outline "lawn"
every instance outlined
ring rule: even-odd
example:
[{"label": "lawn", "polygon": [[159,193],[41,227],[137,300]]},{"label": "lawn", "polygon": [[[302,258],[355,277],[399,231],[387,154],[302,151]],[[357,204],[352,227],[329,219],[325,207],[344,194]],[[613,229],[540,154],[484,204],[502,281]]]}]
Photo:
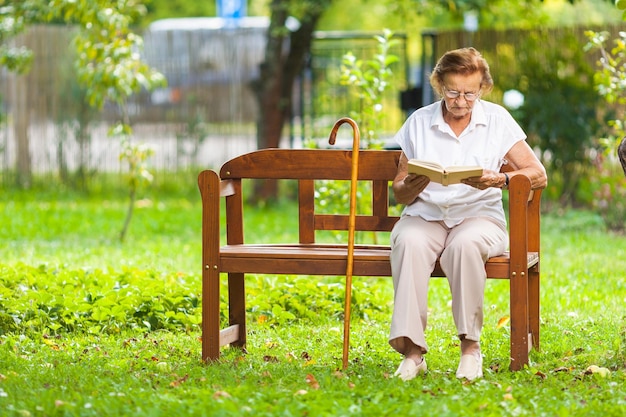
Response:
[{"label": "lawn", "polygon": [[[196,189],[185,189],[152,190],[137,206],[126,242],[117,241],[127,204],[121,193],[101,193],[96,197],[69,192],[2,192],[0,205],[0,416],[278,416],[388,416],[405,415],[445,416],[468,415],[499,416],[621,416],[626,414],[626,237],[608,233],[596,215],[579,211],[547,212],[542,219],[542,296],[541,351],[532,351],[530,367],[515,373],[508,371],[508,282],[491,280],[487,285],[485,326],[482,341],[486,377],[471,384],[458,381],[454,376],[459,354],[449,307],[449,294],[445,279],[433,279],[430,291],[428,375],[405,383],[391,376],[401,358],[386,344],[393,297],[390,279],[354,277],[350,365],[346,371],[341,370],[343,277],[324,278],[259,276],[248,280],[249,339],[247,355],[226,347],[221,361],[209,365],[200,362],[200,204]],[[265,237],[291,234],[295,214],[282,202],[273,208],[247,209],[254,217],[246,232]],[[278,212],[288,225],[271,223],[266,220]]]}]

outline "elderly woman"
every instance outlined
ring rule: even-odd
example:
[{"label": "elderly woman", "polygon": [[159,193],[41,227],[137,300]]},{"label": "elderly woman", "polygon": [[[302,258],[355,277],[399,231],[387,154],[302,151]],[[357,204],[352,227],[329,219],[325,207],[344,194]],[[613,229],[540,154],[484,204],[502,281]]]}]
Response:
[{"label": "elderly woman", "polygon": [[[502,189],[507,187],[510,178],[516,175],[526,175],[531,179],[533,189],[544,188],[548,182],[545,169],[525,140],[527,136],[504,107],[481,99],[494,87],[487,62],[475,48],[464,48],[447,52],[440,58],[430,78],[431,85],[441,100],[416,111],[406,121],[394,138],[403,150],[392,190],[397,200],[406,206],[391,235],[391,263],[395,296],[389,344],[405,357],[394,375],[408,381],[427,370],[424,356],[429,349],[424,336],[427,323],[427,294],[430,275],[438,258],[449,282],[452,299],[452,313],[460,341],[461,355],[456,377],[471,380],[482,377],[482,357],[479,343],[483,324],[483,303],[486,278],[484,263],[488,258],[504,253],[508,241],[506,221],[501,199]],[[444,166],[461,165],[481,165],[484,175],[466,179],[460,184],[445,186],[432,182],[425,176],[408,173],[408,159],[428,160]],[[506,174],[498,172],[503,164],[509,164],[514,170]]]}]

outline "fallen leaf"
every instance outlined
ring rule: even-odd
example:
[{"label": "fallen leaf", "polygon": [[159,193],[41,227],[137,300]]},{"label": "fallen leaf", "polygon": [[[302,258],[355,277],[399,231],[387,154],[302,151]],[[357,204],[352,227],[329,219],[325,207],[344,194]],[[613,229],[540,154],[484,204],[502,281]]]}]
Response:
[{"label": "fallen leaf", "polygon": [[54,341],[44,337],[43,340],[43,342],[53,350],[58,351],[60,350],[59,346]]},{"label": "fallen leaf", "polygon": [[269,349],[275,348],[278,347],[278,343],[275,342],[270,340],[267,340],[265,343],[265,347]]},{"label": "fallen leaf", "polygon": [[509,323],[510,319],[510,317],[508,316],[506,316],[499,319],[497,325],[497,329],[499,329],[505,326]]},{"label": "fallen leaf", "polygon": [[609,376],[611,372],[608,368],[604,367],[600,367],[596,365],[591,365],[586,369],[585,374],[597,374],[601,376],[601,377],[605,377]]},{"label": "fallen leaf", "polygon": [[297,391],[293,394],[296,395],[305,395],[309,392],[307,391],[302,389]]},{"label": "fallen leaf", "polygon": [[158,362],[156,365],[157,369],[160,371],[165,372],[169,372],[171,368],[170,367],[169,363],[165,362]]},{"label": "fallen leaf", "polygon": [[134,343],[135,342],[137,342],[137,339],[135,338],[130,338],[126,340],[124,340],[123,345],[124,347],[128,347]]},{"label": "fallen leaf", "polygon": [[315,377],[311,374],[307,374],[306,378],[306,382],[308,383],[311,388],[316,390],[320,388],[320,386],[318,382]]},{"label": "fallen leaf", "polygon": [[230,394],[225,391],[217,391],[213,394],[213,398],[215,399],[226,398],[230,398],[231,396]]},{"label": "fallen leaf", "polygon": [[182,383],[186,382],[189,377],[188,373],[187,375],[183,376],[183,377],[171,382],[170,385],[172,387],[177,387],[181,385]]},{"label": "fallen leaf", "polygon": [[266,355],[262,357],[265,362],[273,363],[277,363],[279,362],[277,357],[276,356]]}]

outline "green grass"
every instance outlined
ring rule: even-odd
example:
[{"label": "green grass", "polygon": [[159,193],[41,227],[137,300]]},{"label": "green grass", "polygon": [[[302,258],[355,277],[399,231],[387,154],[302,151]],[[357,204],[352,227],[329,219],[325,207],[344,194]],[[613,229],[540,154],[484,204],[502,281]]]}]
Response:
[{"label": "green grass", "polygon": [[[350,367],[341,372],[343,277],[324,278],[259,276],[248,279],[249,354],[225,347],[222,360],[210,365],[200,362],[200,203],[194,189],[175,191],[154,192],[137,207],[126,243],[117,241],[127,205],[122,193],[104,193],[102,198],[78,194],[3,192],[0,202],[0,416],[244,416],[394,416],[398,415],[569,416],[622,416],[626,411],[626,237],[606,233],[599,218],[592,213],[571,211],[544,215],[542,226],[542,294],[541,351],[531,353],[531,366],[516,373],[508,371],[509,329],[497,323],[508,315],[508,282],[492,280],[487,285],[484,333],[485,378],[468,385],[454,378],[459,352],[449,308],[449,293],[445,279],[433,279],[430,290],[428,375],[406,383],[391,377],[401,358],[386,344],[393,296],[390,279],[354,277]],[[246,209],[252,220],[246,229],[249,237],[267,240],[292,236],[296,214],[283,204],[261,210]],[[591,364],[610,370],[606,377],[586,371]]]}]

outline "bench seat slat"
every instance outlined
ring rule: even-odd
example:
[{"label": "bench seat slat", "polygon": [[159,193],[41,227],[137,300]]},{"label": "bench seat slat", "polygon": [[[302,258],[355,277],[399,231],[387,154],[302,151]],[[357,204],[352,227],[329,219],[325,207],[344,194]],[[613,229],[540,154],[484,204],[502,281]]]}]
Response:
[{"label": "bench seat slat", "polygon": [[[220,247],[221,259],[220,270],[224,272],[270,274],[344,275],[346,271],[347,245],[319,244],[246,244],[244,245],[228,245]],[[391,272],[389,259],[390,253],[390,247],[381,245],[355,245],[353,273],[358,276],[390,276]],[[485,266],[489,278],[509,278],[509,252],[490,259]],[[540,256],[535,252],[529,252],[528,257],[528,267],[530,268],[538,262]],[[436,265],[433,276],[443,276],[440,266]]]}]

